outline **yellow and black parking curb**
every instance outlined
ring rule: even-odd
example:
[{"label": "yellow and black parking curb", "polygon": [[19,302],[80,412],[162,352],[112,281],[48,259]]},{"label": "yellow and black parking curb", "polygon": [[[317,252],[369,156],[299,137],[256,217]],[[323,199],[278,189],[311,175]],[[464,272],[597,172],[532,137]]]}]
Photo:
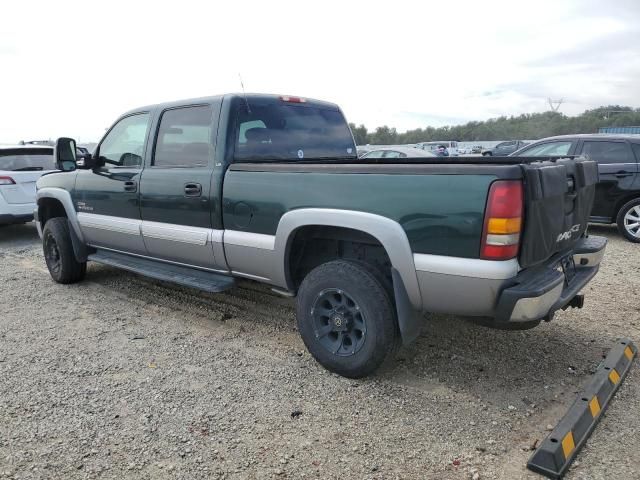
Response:
[{"label": "yellow and black parking curb", "polygon": [[591,381],[576,400],[565,415],[549,435],[540,445],[528,461],[527,468],[553,479],[559,479],[564,475],[580,449],[589,437],[629,370],[637,353],[637,347],[628,339],[621,339],[611,350],[605,359],[599,366]]}]

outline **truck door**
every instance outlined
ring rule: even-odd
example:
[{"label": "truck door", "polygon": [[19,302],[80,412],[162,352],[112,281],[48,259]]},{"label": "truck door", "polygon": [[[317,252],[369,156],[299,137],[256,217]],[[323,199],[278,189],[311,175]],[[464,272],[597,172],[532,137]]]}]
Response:
[{"label": "truck door", "polygon": [[629,144],[623,140],[608,140],[592,139],[584,140],[579,148],[579,153],[598,162],[599,181],[596,187],[595,197],[591,216],[610,221],[615,221],[617,203],[632,190],[638,167]]},{"label": "truck door", "polygon": [[205,104],[169,108],[160,113],[149,166],[145,170],[141,180],[141,191],[142,234],[150,256],[183,264],[215,269],[213,242],[222,242],[222,231],[212,229],[212,185],[214,145],[219,109],[217,105]]},{"label": "truck door", "polygon": [[105,165],[91,170],[79,169],[73,196],[80,226],[88,244],[138,254],[145,254],[146,250],[140,232],[139,181],[142,170],[150,116],[148,112],[140,112],[122,118],[115,123],[102,140],[96,149],[95,156],[104,159]]}]

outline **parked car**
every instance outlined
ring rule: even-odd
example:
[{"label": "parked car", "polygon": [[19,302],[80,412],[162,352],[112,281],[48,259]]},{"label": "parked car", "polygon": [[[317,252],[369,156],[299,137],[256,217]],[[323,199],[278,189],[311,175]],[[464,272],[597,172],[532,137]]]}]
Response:
[{"label": "parked car", "polygon": [[491,148],[482,150],[482,156],[507,156],[522,148],[528,144],[523,141],[517,140],[515,141],[507,141],[499,143],[495,146]]},{"label": "parked car", "polygon": [[426,151],[422,149],[400,146],[390,146],[388,147],[384,147],[369,151],[360,156],[361,159],[386,158],[418,158],[435,157],[436,155],[429,151]]},{"label": "parked car", "polygon": [[357,155],[359,158],[366,154],[368,152],[372,150],[376,146],[365,145],[367,146],[358,146],[356,147]]},{"label": "parked car", "polygon": [[25,223],[33,220],[33,212],[36,205],[36,181],[44,174],[56,169],[52,147],[39,146],[27,144],[14,146],[0,146],[0,225]]},{"label": "parked car", "polygon": [[473,146],[471,150],[471,153],[474,154],[481,154],[482,152],[482,146],[478,146],[480,145],[476,146]]},{"label": "parked car", "polygon": [[[327,369],[348,377],[361,377],[375,371],[401,341],[407,344],[419,335],[424,311],[490,318],[495,328],[531,328],[566,306],[583,306],[580,291],[597,272],[607,239],[584,236],[597,175],[596,162],[568,159],[558,163],[515,158],[490,165],[484,158],[457,163],[432,159],[379,163],[357,158],[353,138],[341,110],[334,104],[292,96],[253,95],[226,95],[147,106],[129,111],[116,121],[81,168],[73,169],[74,140],[58,138],[55,158],[64,171],[39,178],[38,185],[37,225],[42,237],[45,262],[54,281],[67,284],[84,279],[87,261],[99,262],[158,279],[213,292],[231,289],[239,276],[268,284],[284,295],[295,296],[298,329],[311,355]],[[572,183],[570,192],[557,188]]]},{"label": "parked car", "polygon": [[457,150],[459,155],[464,155],[471,154],[472,152],[472,148],[469,146],[458,146]]},{"label": "parked car", "polygon": [[515,156],[546,156],[583,155],[598,162],[599,180],[595,192],[595,198],[590,218],[590,222],[607,224],[616,223],[621,234],[630,241],[640,243],[640,135],[585,134],[583,135],[569,135],[546,138],[533,143],[513,154]]}]

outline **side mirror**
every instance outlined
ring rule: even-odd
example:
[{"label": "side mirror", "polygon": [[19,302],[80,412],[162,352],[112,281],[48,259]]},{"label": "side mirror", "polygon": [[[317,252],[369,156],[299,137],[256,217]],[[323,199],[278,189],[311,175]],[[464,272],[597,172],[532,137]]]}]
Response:
[{"label": "side mirror", "polygon": [[67,171],[75,171],[77,165],[76,150],[76,143],[74,139],[65,137],[61,137],[56,140],[54,154],[57,169],[67,172]]}]

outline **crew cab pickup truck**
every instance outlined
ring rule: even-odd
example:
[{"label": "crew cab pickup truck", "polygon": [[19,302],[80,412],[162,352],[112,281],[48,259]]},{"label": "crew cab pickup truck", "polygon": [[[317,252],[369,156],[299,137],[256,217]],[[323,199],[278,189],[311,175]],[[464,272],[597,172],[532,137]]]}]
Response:
[{"label": "crew cab pickup truck", "polygon": [[425,313],[440,312],[472,317],[497,328],[531,328],[568,306],[583,306],[580,291],[597,273],[607,242],[603,238],[587,236],[587,221],[598,177],[596,163],[578,158],[446,158],[358,159],[351,132],[339,107],[329,103],[296,97],[253,95],[227,95],[148,106],[130,111],[117,120],[90,155],[77,162],[72,138],[57,139],[55,154],[60,172],[44,176],[38,181],[36,221],[43,240],[44,257],[53,280],[63,284],[83,280],[88,260],[214,293],[233,288],[238,276],[271,285],[279,293],[296,298],[297,327],[309,351],[325,368],[351,378],[371,374],[399,344],[410,342],[419,334]]}]

